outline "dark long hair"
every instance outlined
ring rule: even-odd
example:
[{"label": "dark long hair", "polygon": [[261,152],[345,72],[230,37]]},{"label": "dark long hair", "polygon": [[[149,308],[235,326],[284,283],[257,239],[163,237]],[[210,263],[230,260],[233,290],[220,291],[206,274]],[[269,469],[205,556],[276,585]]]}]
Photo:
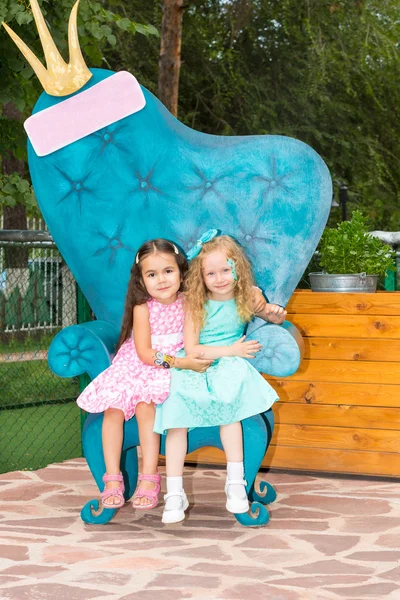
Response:
[{"label": "dark long hair", "polygon": [[[144,258],[154,253],[159,252],[172,255],[174,258],[178,267],[183,281],[188,268],[188,263],[186,258],[183,253],[171,242],[162,238],[159,238],[145,242],[140,248],[137,253],[131,270],[127,293],[125,302],[125,306],[120,335],[116,350],[117,352],[125,341],[131,335],[133,324],[133,308],[137,305],[143,304],[149,300],[150,296],[147,291],[143,282],[141,268],[141,264]],[[174,250],[178,249],[178,254]]]}]

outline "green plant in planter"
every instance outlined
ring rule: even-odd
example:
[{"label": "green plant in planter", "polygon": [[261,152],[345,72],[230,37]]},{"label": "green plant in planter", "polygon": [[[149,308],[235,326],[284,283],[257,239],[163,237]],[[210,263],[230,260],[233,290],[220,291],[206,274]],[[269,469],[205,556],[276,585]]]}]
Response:
[{"label": "green plant in planter", "polygon": [[325,229],[321,239],[319,248],[320,258],[319,263],[327,274],[354,274],[365,273],[369,275],[383,275],[389,270],[395,270],[394,261],[395,254],[389,246],[368,233],[366,222],[361,212],[357,210],[352,213],[351,221],[344,221],[338,225],[336,229]]}]

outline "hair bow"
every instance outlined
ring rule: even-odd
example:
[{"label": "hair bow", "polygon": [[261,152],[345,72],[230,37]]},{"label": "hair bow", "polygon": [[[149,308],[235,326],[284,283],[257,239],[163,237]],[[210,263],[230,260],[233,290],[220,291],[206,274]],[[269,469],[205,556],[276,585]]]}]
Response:
[{"label": "hair bow", "polygon": [[214,238],[219,235],[219,230],[215,229],[211,229],[206,232],[198,239],[194,245],[187,253],[187,258],[189,261],[195,258],[200,252],[202,248],[203,244],[204,244],[210,241]]}]

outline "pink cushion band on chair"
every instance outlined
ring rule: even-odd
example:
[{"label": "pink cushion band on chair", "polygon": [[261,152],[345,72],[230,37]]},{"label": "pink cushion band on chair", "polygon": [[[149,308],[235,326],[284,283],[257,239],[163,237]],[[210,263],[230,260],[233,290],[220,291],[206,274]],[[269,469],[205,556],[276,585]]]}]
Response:
[{"label": "pink cushion band on chair", "polygon": [[123,71],[111,76],[88,89],[66,100],[33,115],[25,121],[24,126],[33,147],[38,156],[45,156],[97,131],[142,109],[146,104],[144,96],[139,84],[134,76],[127,72]]}]

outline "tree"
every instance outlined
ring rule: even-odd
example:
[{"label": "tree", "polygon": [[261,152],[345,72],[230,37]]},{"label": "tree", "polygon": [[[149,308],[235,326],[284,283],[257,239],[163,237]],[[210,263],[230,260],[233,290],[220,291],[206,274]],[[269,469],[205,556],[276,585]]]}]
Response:
[{"label": "tree", "polygon": [[179,78],[181,63],[181,50],[182,22],[184,6],[184,0],[163,0],[163,12],[161,32],[161,43],[159,63],[158,90],[158,97],[175,117],[178,113]]}]

